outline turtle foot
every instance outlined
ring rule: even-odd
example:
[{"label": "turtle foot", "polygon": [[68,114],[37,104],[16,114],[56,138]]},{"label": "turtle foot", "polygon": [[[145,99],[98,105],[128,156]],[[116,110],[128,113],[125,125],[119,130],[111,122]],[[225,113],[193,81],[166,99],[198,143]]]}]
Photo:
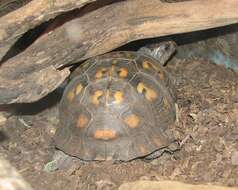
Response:
[{"label": "turtle foot", "polygon": [[78,158],[71,156],[70,156],[66,154],[62,151],[58,150],[56,150],[53,156],[52,160],[45,164],[44,169],[44,171],[49,172],[54,172],[54,171],[67,169],[81,164],[85,164],[85,161],[81,160]]}]

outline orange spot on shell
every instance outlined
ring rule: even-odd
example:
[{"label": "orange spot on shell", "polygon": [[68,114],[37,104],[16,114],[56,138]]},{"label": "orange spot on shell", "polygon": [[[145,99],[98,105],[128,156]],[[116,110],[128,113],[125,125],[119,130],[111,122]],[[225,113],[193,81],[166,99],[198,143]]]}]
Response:
[{"label": "orange spot on shell", "polygon": [[142,67],[145,69],[150,69],[151,67],[151,63],[147,62],[149,61],[145,61],[142,63]]},{"label": "orange spot on shell", "polygon": [[138,127],[140,122],[140,118],[137,116],[133,114],[131,115],[130,115],[126,117],[125,117],[124,121],[130,128],[134,128]]},{"label": "orange spot on shell", "polygon": [[96,130],[94,134],[94,138],[104,140],[111,140],[116,138],[116,132],[112,130],[108,130],[104,129],[106,130]]},{"label": "orange spot on shell", "polygon": [[117,91],[117,93],[116,91],[114,95],[115,101],[114,101],[116,104],[120,104],[123,100],[123,92],[119,91]]},{"label": "orange spot on shell", "polygon": [[99,98],[103,95],[103,91],[99,90],[97,91],[96,91],[92,97],[92,103],[95,105],[99,105],[100,101],[99,103]]},{"label": "orange spot on shell", "polygon": [[147,87],[144,83],[140,82],[137,86],[137,91],[142,94],[143,92],[147,100],[152,101],[153,101],[157,98],[157,94],[156,91],[151,88]]},{"label": "orange spot on shell", "polygon": [[107,69],[106,68],[102,68],[98,70],[97,71],[95,75],[96,80],[97,79],[101,79],[105,73],[106,71],[107,73]]},{"label": "orange spot on shell", "polygon": [[89,121],[88,117],[83,114],[80,114],[77,122],[77,127],[82,128],[86,127],[86,125],[87,125]]},{"label": "orange spot on shell", "polygon": [[124,68],[120,68],[118,74],[119,72],[119,77],[124,78],[128,76],[128,70],[127,69],[123,67]]}]

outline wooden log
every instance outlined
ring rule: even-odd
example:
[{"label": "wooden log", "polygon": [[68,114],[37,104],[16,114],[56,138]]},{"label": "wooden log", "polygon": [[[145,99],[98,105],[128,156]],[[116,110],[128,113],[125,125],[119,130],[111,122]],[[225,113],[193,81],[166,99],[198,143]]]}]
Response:
[{"label": "wooden log", "polygon": [[76,8],[80,8],[89,3],[93,2],[94,0],[57,0],[33,0],[23,7],[4,16],[0,18],[0,60],[10,48],[24,33],[42,23],[64,12],[66,12]]},{"label": "wooden log", "polygon": [[[49,77],[34,84],[36,78],[41,76],[40,71],[44,68],[44,72],[53,67],[57,69],[72,63],[83,60],[96,55],[102,54],[129,42],[140,39],[155,37],[206,29],[236,23],[238,22],[238,0],[230,0],[228,4],[226,0],[211,0],[207,1],[199,0],[188,1],[176,3],[162,3],[157,0],[132,0],[130,1],[122,1],[105,6],[64,24],[53,31],[42,36],[23,52],[1,65],[0,70],[0,103],[5,104],[20,102],[30,102],[35,101],[46,94],[42,92],[47,88],[47,93],[53,90],[59,85],[58,81],[60,77],[64,78],[70,73],[65,70],[55,70],[53,77]],[[58,73],[58,77],[55,77],[56,73]]]}]

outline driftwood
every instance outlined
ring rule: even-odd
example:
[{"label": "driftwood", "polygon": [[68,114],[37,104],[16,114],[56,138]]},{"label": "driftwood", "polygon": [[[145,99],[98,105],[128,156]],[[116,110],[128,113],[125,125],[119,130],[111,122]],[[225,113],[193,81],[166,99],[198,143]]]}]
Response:
[{"label": "driftwood", "polygon": [[[102,54],[129,42],[139,39],[155,37],[206,29],[236,23],[238,22],[238,0],[230,0],[228,4],[226,0],[211,0],[207,1],[201,0],[188,1],[176,3],[162,3],[157,0],[133,0],[129,1],[123,1],[111,4],[95,10],[64,24],[53,31],[45,34],[39,38],[29,47],[23,52],[3,63],[0,68],[0,104],[6,104],[20,102],[31,102],[39,99],[55,89],[69,74],[68,68],[60,69],[65,66],[88,58],[97,55]],[[16,37],[17,32],[13,33]]]},{"label": "driftwood", "polygon": [[76,8],[80,8],[85,5],[96,0],[34,0],[29,3],[23,7],[6,15],[7,16],[0,17],[0,60],[14,43],[27,31],[44,22],[64,12],[69,11]]}]

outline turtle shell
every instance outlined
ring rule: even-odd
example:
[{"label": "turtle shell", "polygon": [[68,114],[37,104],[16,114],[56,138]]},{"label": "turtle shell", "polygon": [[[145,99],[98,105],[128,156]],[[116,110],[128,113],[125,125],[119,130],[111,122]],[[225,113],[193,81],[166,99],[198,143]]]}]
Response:
[{"label": "turtle shell", "polygon": [[169,145],[173,138],[166,132],[174,122],[176,117],[175,106],[175,101],[176,97],[172,79],[161,65],[157,61],[150,57],[136,52],[112,52],[107,54],[90,59],[84,63],[73,72],[71,80],[65,90],[59,107],[60,121],[60,126],[57,130],[54,140],[57,148],[72,156],[85,160],[121,160],[126,161],[145,156],[153,152]]}]

